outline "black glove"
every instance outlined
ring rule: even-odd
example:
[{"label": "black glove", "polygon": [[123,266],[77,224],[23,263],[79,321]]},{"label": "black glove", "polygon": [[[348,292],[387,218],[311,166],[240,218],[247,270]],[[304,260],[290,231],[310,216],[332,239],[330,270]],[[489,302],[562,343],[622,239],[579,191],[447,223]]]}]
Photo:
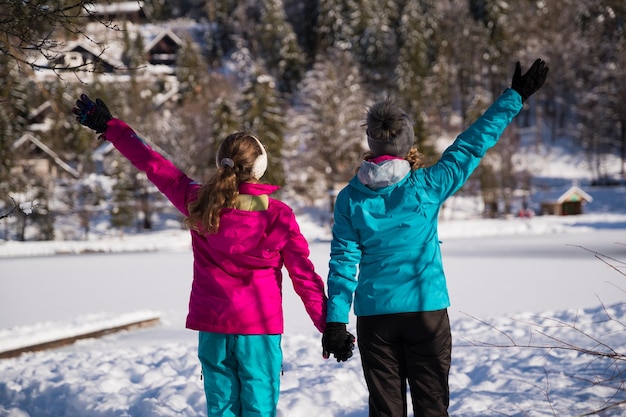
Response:
[{"label": "black glove", "polygon": [[346,324],[334,322],[327,323],[322,337],[323,357],[327,360],[332,353],[338,362],[346,361],[353,356],[353,352],[355,344],[355,338],[346,328]]},{"label": "black glove", "polygon": [[110,112],[104,102],[98,98],[94,104],[86,94],[81,94],[80,99],[76,101],[76,106],[71,110],[77,117],[77,121],[83,125],[95,130],[99,134],[105,132],[107,127],[107,122],[113,118]]},{"label": "black glove", "polygon": [[511,88],[518,92],[522,98],[522,102],[526,101],[527,99],[541,87],[546,79],[549,69],[541,59],[537,59],[530,68],[523,76],[521,73],[521,66],[519,60],[516,64],[511,86]]}]

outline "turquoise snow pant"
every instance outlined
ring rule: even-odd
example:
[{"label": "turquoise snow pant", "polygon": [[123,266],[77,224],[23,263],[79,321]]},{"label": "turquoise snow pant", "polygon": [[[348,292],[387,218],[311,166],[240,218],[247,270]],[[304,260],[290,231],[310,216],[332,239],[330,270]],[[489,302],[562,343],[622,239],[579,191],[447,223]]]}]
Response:
[{"label": "turquoise snow pant", "polygon": [[199,332],[198,354],[202,367],[204,386],[209,417],[275,417],[280,385],[280,375],[282,363],[281,335],[239,335]]}]

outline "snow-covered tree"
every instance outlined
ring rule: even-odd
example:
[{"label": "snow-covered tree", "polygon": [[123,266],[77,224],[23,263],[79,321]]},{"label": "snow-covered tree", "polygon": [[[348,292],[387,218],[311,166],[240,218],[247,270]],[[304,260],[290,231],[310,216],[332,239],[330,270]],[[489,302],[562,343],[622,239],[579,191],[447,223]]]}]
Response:
[{"label": "snow-covered tree", "polygon": [[175,69],[175,73],[178,83],[179,93],[182,101],[193,100],[203,95],[203,90],[207,90],[208,76],[208,65],[202,53],[198,44],[188,37],[184,39],[183,45],[178,54]]},{"label": "snow-covered tree", "polygon": [[[4,208],[13,207],[27,201],[15,201],[12,196],[24,192],[27,186],[28,177],[13,171],[20,158],[20,149],[15,149],[13,145],[21,136],[25,130],[29,108],[28,94],[30,81],[21,75],[16,62],[12,61],[8,56],[0,54],[0,206]],[[6,236],[7,232],[9,219],[4,222]]]},{"label": "snow-covered tree", "polygon": [[312,63],[318,46],[318,41],[315,29],[317,26],[319,1],[283,0],[285,7],[285,12],[287,15],[287,20],[291,25],[297,37],[299,45],[307,57],[307,64]]},{"label": "snow-covered tree", "polygon": [[146,63],[144,38],[140,32],[136,30],[130,30],[126,23],[122,32],[123,42],[122,62],[127,68],[131,69],[131,74],[137,70],[143,67]]},{"label": "snow-covered tree", "polygon": [[14,179],[11,174],[11,170],[16,161],[14,156],[13,144],[18,138],[23,129],[23,124],[25,120],[27,109],[27,91],[26,86],[22,85],[18,76],[16,65],[8,60],[8,57],[0,55],[0,167],[0,198],[8,204],[9,200],[9,193],[12,187],[10,185]]},{"label": "snow-covered tree", "polygon": [[128,169],[124,169],[119,163],[115,173],[117,180],[114,188],[113,186],[111,201],[109,206],[110,222],[112,227],[118,230],[123,230],[132,226],[135,219],[136,212],[133,197],[133,183],[129,177]]},{"label": "snow-covered tree", "polygon": [[278,90],[291,93],[305,72],[306,57],[299,44],[295,33],[287,18],[282,0],[264,0],[260,6],[259,21],[257,25],[259,52],[266,64],[268,71],[278,80]]},{"label": "snow-covered tree", "polygon": [[325,195],[337,185],[347,182],[353,175],[366,149],[365,135],[363,127],[367,105],[365,94],[362,88],[360,75],[348,52],[334,49],[330,54],[315,64],[303,80],[299,87],[293,110],[289,115],[290,129],[292,135],[289,145],[290,184],[298,190],[300,194],[306,194],[314,201]]},{"label": "snow-covered tree", "polygon": [[215,155],[217,151],[217,145],[230,134],[241,129],[241,117],[240,112],[237,106],[237,98],[233,99],[234,91],[233,93],[220,95],[211,105],[211,112],[212,116],[211,131],[214,137],[218,140],[213,150]]},{"label": "snow-covered tree", "polygon": [[[433,38],[437,35],[437,21],[431,20],[434,14],[426,14],[421,2],[409,2],[403,11],[400,21],[399,31],[400,47],[398,61],[395,71],[397,78],[397,89],[400,102],[403,108],[409,115],[414,124],[417,144],[422,153],[427,152],[428,127],[425,120],[425,115],[430,102],[440,85],[428,86],[429,76],[432,72],[433,62],[429,49],[431,48]],[[445,88],[446,84],[441,87]]]},{"label": "snow-covered tree", "polygon": [[264,178],[267,182],[278,185],[284,185],[285,177],[283,163],[283,157],[284,135],[286,126],[284,116],[284,105],[277,90],[274,78],[267,74],[259,73],[247,80],[244,86],[240,103],[238,107],[240,108],[243,128],[258,136],[266,148],[268,156],[268,168]]},{"label": "snow-covered tree", "polygon": [[394,67],[398,60],[398,41],[396,32],[399,21],[399,8],[397,0],[373,1],[361,1],[358,7],[358,14],[361,18],[354,22],[353,26],[355,30],[355,52],[360,65],[365,83],[371,84],[372,89],[383,90],[389,89],[394,83]]},{"label": "snow-covered tree", "polygon": [[623,156],[626,140],[624,122],[626,118],[626,105],[623,101],[626,71],[623,66],[626,37],[624,30],[624,19],[626,7],[622,2],[593,0],[589,0],[585,9],[579,17],[580,40],[585,39],[584,46],[588,53],[585,59],[578,62],[578,84],[575,90],[578,110],[581,139],[588,152],[590,164],[598,181],[605,181],[607,176],[606,156],[615,152],[616,148]]},{"label": "snow-covered tree", "polygon": [[361,17],[358,11],[358,3],[354,0],[327,0],[319,2],[317,17],[318,20],[316,30],[319,39],[321,51],[325,52],[333,48],[344,50],[355,50],[357,46],[355,37],[356,31],[355,24],[360,21]]}]

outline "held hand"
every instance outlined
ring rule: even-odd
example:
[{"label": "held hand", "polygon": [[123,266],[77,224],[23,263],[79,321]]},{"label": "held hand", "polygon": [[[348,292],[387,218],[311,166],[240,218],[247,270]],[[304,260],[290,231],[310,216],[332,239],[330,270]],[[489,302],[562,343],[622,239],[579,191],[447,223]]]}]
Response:
[{"label": "held hand", "polygon": [[522,102],[524,102],[542,86],[546,79],[549,69],[541,59],[537,59],[530,68],[523,76],[521,73],[521,66],[519,61],[517,62],[512,81],[511,88],[517,91],[522,96]]},{"label": "held hand", "polygon": [[346,336],[342,347],[333,353],[338,363],[339,362],[346,361],[353,356],[353,351],[355,347],[355,336],[350,333],[351,332],[346,332]]},{"label": "held hand", "polygon": [[355,344],[355,337],[346,330],[346,324],[342,323],[331,322],[327,323],[322,337],[323,357],[327,360],[332,353],[338,362],[346,361],[353,356],[353,351]]},{"label": "held hand", "polygon": [[99,134],[105,132],[107,127],[107,122],[113,118],[110,112],[104,102],[98,98],[94,104],[86,94],[81,94],[80,99],[76,101],[76,106],[71,111],[77,116],[76,120],[83,125],[88,127]]}]

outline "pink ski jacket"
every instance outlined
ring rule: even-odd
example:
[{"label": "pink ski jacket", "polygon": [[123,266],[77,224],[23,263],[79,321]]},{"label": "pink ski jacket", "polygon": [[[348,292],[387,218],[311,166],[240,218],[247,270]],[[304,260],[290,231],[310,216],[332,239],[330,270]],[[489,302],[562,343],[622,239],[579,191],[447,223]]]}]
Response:
[{"label": "pink ski jacket", "polygon": [[[186,327],[198,331],[234,334],[282,334],[284,330],[282,302],[282,267],[286,268],[295,289],[317,329],[322,332],[325,326],[326,300],[323,280],[314,270],[307,241],[301,233],[293,211],[285,204],[269,197],[269,205],[266,211],[250,211],[235,209],[223,209],[218,233],[203,235],[191,230],[194,260],[192,285]],[[145,172],[150,180],[185,216],[189,215],[187,205],[196,198],[200,185],[189,178],[169,161],[151,148],[124,122],[118,119],[113,119],[108,122],[104,138],[108,140],[138,169]],[[279,187],[260,184],[242,184],[240,194],[261,195],[275,192]]]}]

